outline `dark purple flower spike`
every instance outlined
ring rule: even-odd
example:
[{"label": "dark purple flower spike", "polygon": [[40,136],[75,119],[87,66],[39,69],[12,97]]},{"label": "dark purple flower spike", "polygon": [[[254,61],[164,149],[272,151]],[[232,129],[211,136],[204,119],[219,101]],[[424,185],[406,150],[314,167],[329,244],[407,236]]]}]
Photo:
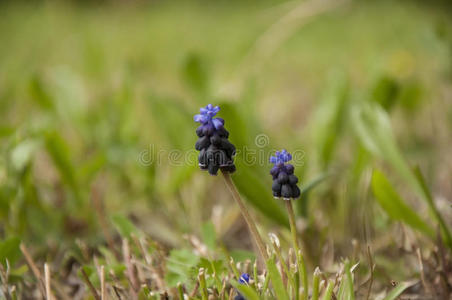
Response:
[{"label": "dark purple flower spike", "polygon": [[220,118],[213,118],[220,110],[219,106],[213,106],[212,104],[208,104],[205,108],[200,108],[200,114],[194,115],[194,121],[202,124],[197,128],[196,133],[199,138],[195,145],[196,150],[200,151],[198,159],[200,168],[203,170],[207,170],[211,175],[217,175],[218,170],[220,169],[227,172],[232,173],[236,170],[233,160],[233,156],[235,155],[235,146],[228,141],[229,132],[224,127],[224,120]]},{"label": "dark purple flower spike", "polygon": [[294,165],[286,163],[292,159],[291,154],[285,150],[280,151],[276,151],[275,156],[270,156],[270,162],[274,164],[274,165],[270,172],[273,178],[272,190],[274,198],[283,198],[286,200],[298,198],[300,197],[300,190],[297,185],[298,179],[294,174]]}]

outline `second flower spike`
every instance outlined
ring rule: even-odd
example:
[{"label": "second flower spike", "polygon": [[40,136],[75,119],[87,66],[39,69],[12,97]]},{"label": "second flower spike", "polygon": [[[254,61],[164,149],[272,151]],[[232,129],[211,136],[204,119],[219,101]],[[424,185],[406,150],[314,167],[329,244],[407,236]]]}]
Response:
[{"label": "second flower spike", "polygon": [[212,104],[208,104],[205,108],[200,108],[200,114],[194,115],[194,121],[201,124],[196,131],[197,135],[199,138],[195,145],[196,150],[200,151],[198,159],[199,165],[202,170],[207,170],[212,175],[216,175],[219,169],[231,173],[236,169],[233,161],[233,157],[235,154],[235,146],[228,141],[229,133],[224,127],[224,120],[220,118],[213,118],[220,110],[219,106],[213,106]]},{"label": "second flower spike", "polygon": [[275,156],[270,156],[270,162],[274,164],[274,165],[270,172],[273,178],[273,182],[272,186],[273,196],[276,198],[292,199],[300,197],[300,190],[297,185],[298,179],[294,174],[294,165],[286,163],[292,159],[291,154],[285,150],[280,151],[276,151]]}]

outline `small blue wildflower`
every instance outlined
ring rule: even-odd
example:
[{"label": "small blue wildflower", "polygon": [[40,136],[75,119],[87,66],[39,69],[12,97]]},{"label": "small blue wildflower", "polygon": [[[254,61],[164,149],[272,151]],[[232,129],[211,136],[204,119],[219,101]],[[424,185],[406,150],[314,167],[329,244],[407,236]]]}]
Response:
[{"label": "small blue wildflower", "polygon": [[241,274],[241,275],[239,279],[239,283],[244,284],[248,284],[250,279],[250,278],[249,274],[245,273]]},{"label": "small blue wildflower", "polygon": [[196,150],[200,151],[198,159],[200,168],[203,170],[207,170],[211,175],[216,175],[219,169],[231,173],[235,171],[235,166],[233,161],[233,157],[235,154],[235,146],[228,141],[229,133],[224,127],[224,120],[220,118],[213,118],[220,110],[219,106],[213,106],[212,104],[208,104],[205,108],[200,108],[200,114],[194,115],[194,121],[202,124],[197,128],[196,133],[199,138],[195,145]]},{"label": "small blue wildflower", "polygon": [[[249,274],[245,273],[242,273],[239,279],[239,283],[242,284],[248,284],[250,279],[250,278]],[[234,300],[246,300],[246,299],[241,293],[237,291],[237,294],[234,298]]]},{"label": "small blue wildflower", "polygon": [[277,151],[274,156],[270,156],[270,162],[274,164],[274,165],[270,172],[273,178],[273,182],[272,186],[273,196],[277,198],[283,197],[285,199],[289,199],[298,198],[300,195],[300,190],[297,185],[298,179],[294,174],[294,166],[286,163],[292,160],[292,155],[284,149],[281,151]]}]

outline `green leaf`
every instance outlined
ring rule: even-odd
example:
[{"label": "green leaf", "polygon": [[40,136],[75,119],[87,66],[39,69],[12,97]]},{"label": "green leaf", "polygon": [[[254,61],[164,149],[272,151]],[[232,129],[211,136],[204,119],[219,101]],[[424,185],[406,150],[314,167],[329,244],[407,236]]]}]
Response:
[{"label": "green leaf", "polygon": [[418,214],[409,207],[394,189],[383,173],[377,170],[374,170],[372,178],[372,190],[377,200],[381,206],[392,219],[404,222],[405,223],[413,228],[418,230],[434,238],[434,232],[431,227],[426,224],[418,215]]},{"label": "green leaf", "polygon": [[246,300],[259,300],[260,298],[259,296],[254,289],[250,286],[245,284],[241,284],[234,280],[231,280],[231,284],[244,296]]},{"label": "green leaf", "polygon": [[204,223],[201,228],[201,233],[204,244],[211,250],[213,251],[215,250],[216,242],[216,235],[215,228],[212,222],[209,221]]},{"label": "green leaf", "polygon": [[205,258],[200,258],[198,265],[197,264],[197,269],[204,268],[206,272],[206,274],[211,275],[215,274],[216,272],[217,276],[221,275],[226,269],[223,264],[223,260],[213,260],[211,261]]},{"label": "green leaf", "polygon": [[398,172],[399,176],[407,182],[415,192],[425,200],[423,191],[411,169],[405,160],[400,150],[397,145],[393,135],[390,120],[388,114],[376,103],[364,103],[361,105],[356,105],[353,111],[352,116],[353,127],[364,148],[374,155],[384,159]]},{"label": "green leaf", "polygon": [[55,131],[47,133],[46,138],[46,148],[61,176],[63,180],[71,189],[75,196],[75,197],[79,205],[81,200],[78,186],[74,168],[71,161],[70,154],[71,152],[69,147],[65,140],[62,138],[60,134]]},{"label": "green leaf", "polygon": [[383,300],[395,300],[408,288],[412,286],[418,282],[416,281],[411,281],[409,282],[404,282],[400,283],[393,289],[388,294]]},{"label": "green leaf", "polygon": [[235,260],[233,261],[239,262],[244,261],[248,259],[252,261],[254,261],[256,258],[256,254],[253,252],[245,250],[239,249],[235,249],[230,252],[230,256]]},{"label": "green leaf", "polygon": [[389,162],[402,178],[408,182],[415,190],[419,192],[420,188],[410,168],[403,157],[397,145],[393,134],[389,117],[387,113],[376,103],[362,103],[364,104],[354,106],[354,109],[352,113],[352,121],[355,132],[365,149],[374,155],[382,158]]},{"label": "green leaf", "polygon": [[180,282],[191,283],[190,279],[192,279],[195,275],[196,270],[195,268],[199,262],[199,258],[192,251],[185,249],[175,249],[170,252],[169,258],[168,256],[167,261],[167,272],[165,276],[165,280],[169,286],[174,287]]},{"label": "green leaf", "polygon": [[8,283],[10,284],[14,283],[23,282],[23,279],[26,273],[30,272],[29,271],[28,265],[24,264],[19,267],[10,269],[10,275],[9,273]]},{"label": "green leaf", "polygon": [[421,187],[424,192],[425,198],[429,207],[430,211],[435,219],[436,219],[440,226],[441,232],[444,238],[447,245],[452,249],[452,237],[448,226],[444,220],[442,216],[436,207],[435,203],[430,190],[420,169],[417,165],[413,171]]},{"label": "green leaf", "polygon": [[348,261],[345,262],[344,270],[345,274],[342,277],[338,292],[338,299],[349,300],[355,300],[353,278],[351,267],[352,269],[351,263]]},{"label": "green leaf", "polygon": [[277,268],[275,263],[274,258],[269,258],[266,263],[269,274],[277,299],[282,300],[287,300],[289,299],[280,274]]},{"label": "green leaf", "polygon": [[113,224],[121,236],[124,237],[130,238],[132,234],[139,236],[141,235],[141,233],[130,220],[125,217],[121,215],[117,214],[118,215],[114,215],[110,218]]},{"label": "green leaf", "polygon": [[20,245],[20,240],[17,236],[12,236],[0,242],[0,261],[6,268],[6,261],[7,259],[12,267],[21,256],[21,252],[19,247]]}]

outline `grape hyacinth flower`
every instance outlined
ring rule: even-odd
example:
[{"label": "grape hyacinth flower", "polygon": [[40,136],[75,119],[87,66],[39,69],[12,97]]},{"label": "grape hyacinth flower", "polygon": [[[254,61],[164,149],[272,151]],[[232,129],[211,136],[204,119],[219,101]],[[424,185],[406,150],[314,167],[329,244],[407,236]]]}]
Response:
[{"label": "grape hyacinth flower", "polygon": [[307,289],[308,285],[306,267],[302,253],[299,247],[297,234],[296,221],[295,215],[291,200],[299,198],[301,193],[299,188],[297,185],[298,179],[294,174],[294,166],[287,163],[292,159],[292,155],[284,149],[276,152],[275,155],[270,157],[270,162],[274,164],[274,165],[270,172],[273,178],[272,191],[275,198],[282,198],[288,201],[284,201],[288,213],[293,245],[296,255],[297,265],[300,272],[300,278],[302,285],[304,288],[301,295],[301,299],[306,300],[307,298]]},{"label": "grape hyacinth flower", "polygon": [[219,169],[226,172],[233,173],[236,169],[233,161],[233,157],[235,154],[235,146],[228,141],[229,133],[224,127],[225,121],[221,118],[213,118],[220,110],[219,106],[213,106],[212,104],[208,104],[205,108],[200,108],[200,114],[194,115],[194,121],[202,124],[197,128],[196,133],[199,138],[195,145],[196,150],[200,151],[198,159],[200,168],[203,170],[207,170],[211,175],[216,175]]},{"label": "grape hyacinth flower", "polygon": [[[239,281],[240,284],[244,284],[248,285],[249,283],[250,278],[249,274],[245,273],[241,274]],[[237,291],[237,295],[235,296],[234,300],[246,300],[246,299],[241,293]]]},{"label": "grape hyacinth flower", "polygon": [[274,198],[283,198],[286,200],[300,198],[300,190],[297,185],[298,179],[294,174],[294,166],[290,164],[285,164],[292,159],[292,155],[284,149],[281,151],[277,151],[274,156],[270,156],[270,162],[274,164],[274,165],[270,172],[273,178],[272,190]]},{"label": "grape hyacinth flower", "polygon": [[200,108],[200,114],[194,115],[194,121],[202,124],[195,130],[199,138],[195,146],[196,150],[200,151],[198,159],[200,168],[207,171],[212,175],[217,175],[219,169],[221,171],[226,185],[240,209],[242,214],[255,241],[263,260],[266,261],[268,258],[265,245],[259,234],[257,227],[239,193],[230,175],[236,170],[233,160],[236,151],[234,145],[228,141],[229,133],[224,127],[225,120],[218,118],[214,118],[220,110],[219,106],[215,106],[209,104],[204,108]]}]

